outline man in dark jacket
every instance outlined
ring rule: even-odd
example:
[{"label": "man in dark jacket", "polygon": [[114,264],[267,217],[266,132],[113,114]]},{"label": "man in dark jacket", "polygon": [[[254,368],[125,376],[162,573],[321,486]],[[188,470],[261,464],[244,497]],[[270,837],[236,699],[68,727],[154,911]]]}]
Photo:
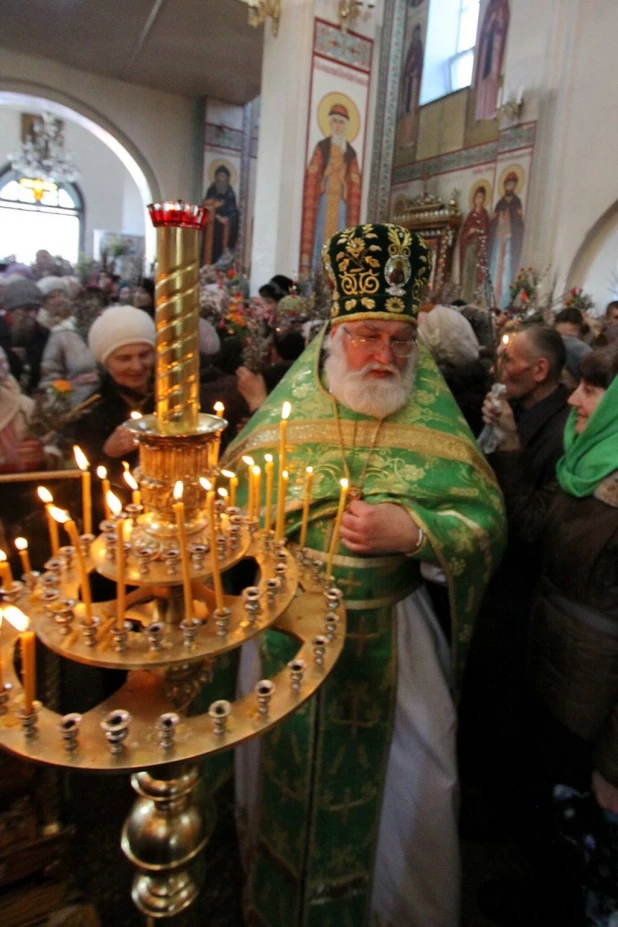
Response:
[{"label": "man in dark jacket", "polygon": [[[506,808],[513,807],[517,785],[518,756],[522,746],[517,734],[524,675],[529,618],[535,588],[539,578],[540,552],[538,545],[524,542],[509,523],[509,538],[506,552],[488,587],[478,616],[463,685],[460,718],[460,758],[463,784],[478,789],[489,804],[488,808],[491,824],[494,808],[503,825]],[[517,454],[538,489],[554,480],[556,463],[563,454],[563,431],[569,409],[567,405],[568,392],[559,381],[566,356],[563,338],[553,329],[538,322],[524,325],[502,345],[499,360],[499,378],[506,388],[506,395],[514,410],[521,447],[519,451],[497,451],[487,459],[496,466],[502,456]],[[467,810],[478,815],[478,809],[464,806],[464,822]]]},{"label": "man in dark jacket", "polygon": [[19,381],[24,392],[31,394],[36,390],[40,379],[41,360],[50,331],[36,320],[36,316],[42,305],[42,295],[36,284],[26,278],[11,283],[5,288],[3,301],[7,322],[11,331],[11,346],[9,350],[9,360],[22,365]]}]

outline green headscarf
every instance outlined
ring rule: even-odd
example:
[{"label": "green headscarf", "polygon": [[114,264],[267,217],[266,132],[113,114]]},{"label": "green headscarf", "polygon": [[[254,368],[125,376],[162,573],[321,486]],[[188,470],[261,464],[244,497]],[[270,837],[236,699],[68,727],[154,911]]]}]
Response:
[{"label": "green headscarf", "polygon": [[597,407],[589,419],[583,431],[579,434],[575,434],[576,410],[572,409],[565,426],[564,439],[565,455],[558,461],[557,468],[558,482],[564,491],[579,498],[592,495],[601,481],[610,474],[618,469],[618,376],[616,376],[606,391]]}]

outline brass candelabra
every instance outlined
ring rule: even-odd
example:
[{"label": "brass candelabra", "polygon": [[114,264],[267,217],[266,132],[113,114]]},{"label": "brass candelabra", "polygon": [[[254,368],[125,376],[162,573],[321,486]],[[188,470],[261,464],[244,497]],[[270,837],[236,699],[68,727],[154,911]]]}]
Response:
[{"label": "brass candelabra", "polygon": [[[234,747],[269,730],[311,697],[335,664],[346,634],[340,591],[324,581],[321,563],[309,560],[305,551],[290,549],[269,530],[260,529],[260,499],[250,512],[241,511],[224,496],[215,500],[220,436],[227,423],[221,416],[199,414],[197,324],[198,233],[205,219],[201,208],[179,203],[154,204],[150,210],[158,235],[156,385],[156,414],[127,423],[140,447],[137,497],[101,522],[99,536],[77,535],[72,521],[58,509],[73,542],[47,561],[42,575],[25,569],[22,583],[5,575],[1,593],[3,618],[0,658],[4,671],[0,693],[0,747],[33,761],[72,770],[131,774],[138,798],[122,830],[122,848],[136,868],[132,896],[139,910],[152,919],[172,917],[190,905],[200,891],[193,867],[215,823],[211,802],[198,802],[196,788],[201,777],[197,760]],[[300,648],[292,661],[271,679],[262,679],[252,693],[234,701],[216,699],[203,714],[187,714],[187,709],[211,674],[216,657],[249,641],[273,626],[297,639]],[[50,650],[91,667],[127,670],[126,682],[111,696],[86,713],[59,715],[34,698],[34,634]],[[221,574],[247,556],[256,560],[256,582],[235,595],[224,592]],[[90,603],[87,575],[94,570],[118,584],[116,600]],[[18,677],[13,656],[18,642],[22,648],[22,671]]]}]

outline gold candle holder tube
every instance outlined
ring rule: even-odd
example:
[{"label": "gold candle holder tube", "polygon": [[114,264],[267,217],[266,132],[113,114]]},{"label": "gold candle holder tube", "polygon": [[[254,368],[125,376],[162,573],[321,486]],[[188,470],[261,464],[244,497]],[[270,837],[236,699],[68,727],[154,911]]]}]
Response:
[{"label": "gold candle holder tube", "polygon": [[200,207],[180,202],[152,204],[149,209],[153,224],[157,229],[157,267],[155,283],[156,365],[155,382],[156,412],[159,434],[176,435],[194,433],[197,427],[199,410],[199,348],[198,325],[199,297],[199,261],[198,257],[199,233],[207,219],[207,212]]}]

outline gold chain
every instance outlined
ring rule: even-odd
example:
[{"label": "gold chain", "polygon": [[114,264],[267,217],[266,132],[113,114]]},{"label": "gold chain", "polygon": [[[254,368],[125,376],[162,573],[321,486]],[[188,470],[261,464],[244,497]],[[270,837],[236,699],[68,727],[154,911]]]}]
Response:
[{"label": "gold chain", "polygon": [[[377,442],[382,426],[384,419],[379,419],[377,427],[375,431],[371,445],[367,453],[358,485],[353,484],[347,458],[343,436],[341,422],[339,417],[337,401],[331,396],[333,404],[334,413],[343,465],[345,475],[349,482],[348,499],[351,501],[362,498],[362,492],[370,460],[376,448]],[[352,452],[356,452],[357,418],[355,418],[353,431]]]}]

